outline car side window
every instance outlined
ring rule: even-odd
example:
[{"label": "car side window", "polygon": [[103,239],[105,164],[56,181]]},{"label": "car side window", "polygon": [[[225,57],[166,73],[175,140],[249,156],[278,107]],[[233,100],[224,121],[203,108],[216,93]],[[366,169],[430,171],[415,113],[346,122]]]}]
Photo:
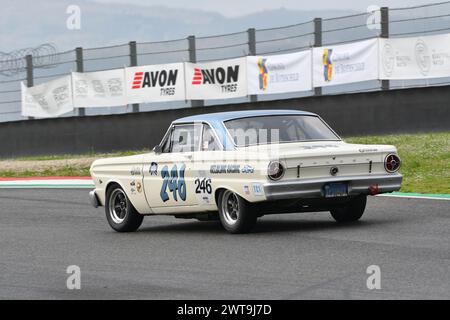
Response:
[{"label": "car side window", "polygon": [[220,150],[220,146],[216,140],[214,133],[210,126],[205,124],[204,126],[202,139],[201,150],[204,151],[215,151]]},{"label": "car side window", "polygon": [[163,142],[162,146],[161,147],[162,153],[169,153],[170,151],[170,143],[171,139],[170,138],[172,134],[172,129],[168,136]]},{"label": "car side window", "polygon": [[192,152],[198,150],[199,146],[199,141],[201,126],[196,125],[192,124],[186,125],[175,125],[170,137],[170,152],[174,153],[175,152],[181,152],[179,153],[188,152]]}]

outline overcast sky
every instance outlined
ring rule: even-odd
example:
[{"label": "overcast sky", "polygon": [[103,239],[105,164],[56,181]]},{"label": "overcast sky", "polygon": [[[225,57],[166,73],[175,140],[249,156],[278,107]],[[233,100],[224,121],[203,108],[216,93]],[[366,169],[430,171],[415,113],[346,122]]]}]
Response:
[{"label": "overcast sky", "polygon": [[[369,5],[396,7],[405,7],[436,2],[441,0],[312,0],[305,1],[295,0],[0,0],[0,61],[2,52],[9,53],[19,49],[38,46],[44,43],[52,43],[61,51],[72,49],[78,45],[86,48],[127,43],[132,40],[144,42],[184,38],[192,34],[198,36],[213,35],[243,31],[249,28],[263,29],[310,21],[316,17],[332,17],[353,14],[357,12],[366,12]],[[66,23],[70,13],[66,12],[69,7],[74,5],[78,6],[81,13],[81,27],[75,30],[67,28]],[[440,12],[441,6],[434,8]],[[429,8],[423,12],[429,12]]]},{"label": "overcast sky", "polygon": [[94,0],[98,2],[111,3],[130,3],[149,6],[154,5],[161,5],[171,7],[197,9],[201,9],[209,11],[215,11],[230,17],[245,15],[265,10],[284,8],[288,9],[309,11],[313,10],[346,9],[361,11],[365,11],[369,5],[374,5],[394,7],[399,7],[412,6],[425,3],[440,2],[439,0],[383,0],[316,0],[312,1],[288,0],[168,0]]}]

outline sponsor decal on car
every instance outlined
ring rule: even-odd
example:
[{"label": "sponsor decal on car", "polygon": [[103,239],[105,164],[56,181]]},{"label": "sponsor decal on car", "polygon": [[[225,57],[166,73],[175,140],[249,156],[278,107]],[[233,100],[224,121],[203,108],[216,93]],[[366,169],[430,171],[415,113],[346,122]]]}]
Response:
[{"label": "sponsor decal on car", "polygon": [[212,179],[208,176],[207,171],[203,170],[199,170],[197,176],[194,180],[195,188],[195,194],[200,205],[201,204],[210,204],[214,202],[213,196]]},{"label": "sponsor decal on car", "polygon": [[130,174],[133,176],[137,175],[141,175],[141,168],[139,167],[132,167],[130,171]]},{"label": "sponsor decal on car", "polygon": [[240,173],[240,165],[238,164],[220,164],[218,165],[211,165],[210,169],[210,173],[212,174],[231,173]]},{"label": "sponsor decal on car", "polygon": [[254,173],[254,168],[250,165],[245,165],[241,170],[242,173]]},{"label": "sponsor decal on car", "polygon": [[158,173],[157,172],[158,168],[158,164],[156,162],[152,162],[150,166],[149,171],[150,175],[156,175],[157,177]]},{"label": "sponsor decal on car", "polygon": [[174,201],[178,201],[178,196],[182,201],[186,201],[186,185],[184,177],[185,173],[185,168],[187,167],[183,163],[178,171],[177,165],[174,165],[170,171],[167,165],[161,169],[161,177],[163,180],[162,186],[160,192],[161,201],[165,202],[170,199],[169,194],[167,190],[172,193],[172,197]]},{"label": "sponsor decal on car", "polygon": [[130,182],[130,191],[132,195],[133,193],[133,196],[136,192],[136,184],[135,180],[134,180]]},{"label": "sponsor decal on car", "polygon": [[252,183],[252,190],[254,195],[257,196],[263,196],[264,194],[263,188],[261,184],[259,183]]},{"label": "sponsor decal on car", "polygon": [[142,191],[142,184],[139,182],[136,183],[136,188],[139,193],[143,192]]}]

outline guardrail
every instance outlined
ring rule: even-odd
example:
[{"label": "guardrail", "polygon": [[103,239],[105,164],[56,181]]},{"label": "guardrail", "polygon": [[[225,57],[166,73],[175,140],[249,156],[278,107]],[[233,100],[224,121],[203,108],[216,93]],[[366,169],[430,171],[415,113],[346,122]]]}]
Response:
[{"label": "guardrail", "polygon": [[[7,54],[0,53],[0,122],[23,120],[20,107],[21,103],[20,82],[24,81],[27,86],[33,86],[67,74],[71,71],[85,72],[112,69],[127,66],[143,65],[187,61],[207,61],[253,55],[267,55],[293,52],[316,46],[337,44],[377,37],[395,37],[446,33],[450,28],[450,1],[405,8],[390,8],[385,7],[369,12],[323,19],[319,18],[309,21],[283,27],[263,29],[249,29],[245,31],[227,34],[202,37],[189,36],[183,39],[155,42],[137,42],[132,41],[127,44],[95,48],[77,48],[66,52],[56,53],[48,45]],[[275,100],[296,97],[394,89],[419,86],[445,85],[450,83],[450,78],[396,81],[378,80],[315,89],[309,92],[230,99],[226,101],[193,101],[154,103],[97,109],[78,109],[64,116],[80,116],[169,109],[228,103],[253,102],[260,100]]]}]

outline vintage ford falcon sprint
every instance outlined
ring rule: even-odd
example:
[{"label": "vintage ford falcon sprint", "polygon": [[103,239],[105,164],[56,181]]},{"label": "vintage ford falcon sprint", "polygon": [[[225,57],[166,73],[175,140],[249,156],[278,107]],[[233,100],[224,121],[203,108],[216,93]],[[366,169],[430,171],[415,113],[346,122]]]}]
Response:
[{"label": "vintage ford falcon sprint", "polygon": [[169,214],[179,218],[196,218],[200,220],[219,219],[224,228],[231,233],[249,232],[258,218],[266,214],[323,211],[330,211],[333,218],[339,222],[349,222],[359,220],[365,209],[367,196],[400,190],[403,175],[398,173],[401,162],[395,147],[387,145],[362,145],[345,143],[317,114],[292,110],[257,110],[207,114],[183,118],[173,121],[161,142],[150,153],[132,156],[94,160],[90,170],[96,189],[90,192],[90,200],[95,207],[104,206],[108,222],[113,229],[120,232],[134,231],[140,226],[145,215]]}]

